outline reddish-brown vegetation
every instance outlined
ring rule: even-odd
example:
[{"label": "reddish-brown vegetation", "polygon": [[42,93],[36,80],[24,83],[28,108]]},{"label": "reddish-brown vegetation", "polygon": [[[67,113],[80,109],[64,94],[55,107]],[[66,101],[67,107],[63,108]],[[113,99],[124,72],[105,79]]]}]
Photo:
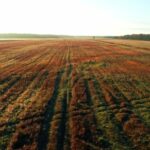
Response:
[{"label": "reddish-brown vegetation", "polygon": [[129,45],[123,41],[117,42],[106,40],[75,40],[70,39],[66,40],[48,40],[26,41],[7,41],[0,42],[0,149],[4,150],[6,149],[43,150],[47,149],[54,150],[95,150],[114,149],[125,150],[133,149],[146,150],[150,149],[150,83],[150,48],[144,45],[140,46],[136,46],[135,43]]}]

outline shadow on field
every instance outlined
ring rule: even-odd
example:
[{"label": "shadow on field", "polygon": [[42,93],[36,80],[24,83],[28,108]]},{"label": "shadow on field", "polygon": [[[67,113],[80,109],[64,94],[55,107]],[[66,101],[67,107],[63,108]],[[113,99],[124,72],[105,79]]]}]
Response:
[{"label": "shadow on field", "polygon": [[54,91],[50,100],[49,100],[47,105],[45,109],[44,115],[44,119],[42,123],[41,130],[39,134],[38,143],[38,149],[41,150],[45,150],[47,148],[47,144],[49,139],[49,132],[51,124],[50,123],[52,119],[54,112],[55,105],[57,97],[58,97],[59,91],[59,86],[61,79],[62,76],[64,72],[63,68],[62,70],[58,71],[57,75],[55,80]]},{"label": "shadow on field", "polygon": [[62,118],[59,125],[57,139],[57,150],[61,150],[63,148],[65,135],[66,127],[66,122],[67,116],[66,118],[67,108],[67,93],[65,93],[64,96],[62,103],[62,111],[61,118]]},{"label": "shadow on field", "polygon": [[66,132],[66,128],[67,118],[68,120],[67,115],[67,106],[69,105],[69,101],[71,96],[71,92],[70,94],[71,89],[69,87],[69,82],[71,73],[73,69],[73,66],[70,64],[67,69],[67,73],[66,71],[67,77],[65,83],[66,87],[67,85],[62,102],[62,110],[61,119],[58,130],[57,139],[57,145],[56,149],[58,150],[62,150],[64,145],[65,139],[66,141],[65,137],[65,134],[67,134]]}]

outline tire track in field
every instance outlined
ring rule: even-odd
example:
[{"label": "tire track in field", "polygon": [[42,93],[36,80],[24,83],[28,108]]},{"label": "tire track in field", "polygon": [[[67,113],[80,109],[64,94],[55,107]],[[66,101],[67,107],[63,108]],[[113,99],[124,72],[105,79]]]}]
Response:
[{"label": "tire track in field", "polygon": [[[138,117],[145,125],[146,126],[150,127],[150,123],[149,121],[150,115],[149,111],[150,105],[148,100],[149,96],[148,97],[144,97],[142,98],[138,96],[137,96],[136,100],[135,98],[131,99],[128,99],[128,98],[124,93],[122,90],[122,86],[119,86],[117,83],[116,85],[114,80],[112,80],[113,82],[113,87],[114,87],[116,92],[120,93],[119,97],[120,95],[120,99],[121,98],[125,99],[128,104],[132,109],[133,111]],[[143,99],[148,99],[145,101],[143,101]],[[142,108],[143,105],[144,111]]]},{"label": "tire track in field", "polygon": [[[23,112],[23,116],[22,116],[23,118],[19,120],[21,121],[17,122],[20,124],[16,125],[20,128],[23,128],[20,126],[24,125],[22,124],[24,121],[25,125],[27,122],[31,122],[31,125],[30,125],[32,129],[32,126],[34,126],[35,122],[31,120],[33,119],[34,120],[38,120],[39,116],[40,118],[42,117],[41,114],[42,116],[41,112],[39,113],[37,113],[37,115],[33,113],[33,115],[31,115],[32,111],[29,110],[29,112],[27,109],[32,109],[34,112],[34,109],[32,108],[35,103],[36,106],[36,101],[35,100],[37,99],[33,99],[31,103],[33,104],[29,106],[31,108],[28,108],[28,105],[26,108],[27,108],[26,111],[27,112]],[[41,72],[48,69],[52,64],[51,65],[54,55],[55,57],[56,53],[54,53],[51,58],[50,58],[48,62],[45,66],[44,69],[42,66],[40,73],[41,75]],[[20,139],[17,139],[17,141],[11,141],[10,147],[17,147],[17,142],[18,143],[22,142],[21,141],[21,137]],[[15,138],[16,134],[18,138],[19,138],[17,134],[17,129],[14,135]],[[35,134],[39,132],[37,130],[37,132],[32,134],[30,138]],[[47,83],[46,83],[48,80],[44,83],[45,85],[46,87],[47,85]],[[18,146],[21,148],[23,146],[23,142],[22,145],[19,146],[18,144]],[[37,97],[38,99],[39,94],[38,92]],[[23,140],[28,140],[29,138],[28,139],[26,138]],[[28,129],[29,131],[30,126]],[[34,104],[33,101],[34,101],[35,101]],[[19,122],[22,121],[23,121],[23,122]],[[36,135],[35,136],[36,138]]]},{"label": "tire track in field", "polygon": [[[42,70],[44,70],[51,63],[51,61],[56,54],[56,53],[52,56],[52,58],[50,58],[50,60],[48,62],[47,65],[44,66],[42,66],[40,68],[38,68],[38,73],[37,74],[35,74],[35,76],[33,76],[33,80],[34,80],[34,78],[36,78],[36,76],[38,76],[38,74],[40,74],[42,72]],[[12,85],[12,90],[16,90],[17,89],[17,84],[19,84],[19,83],[15,83],[10,85]],[[7,106],[4,107],[4,106],[1,108],[1,113],[0,114],[2,114],[7,107]],[[3,98],[2,96],[1,99],[6,99],[7,98],[8,99],[11,95],[10,96],[8,95],[9,97],[5,97]],[[16,86],[16,88],[14,89],[14,86]],[[23,91],[21,93],[19,93],[18,97]],[[10,91],[11,91],[11,89],[9,88]],[[20,82],[21,82],[21,79],[20,79]],[[17,82],[18,80],[16,80]],[[11,94],[13,94],[12,92]],[[26,79],[23,79],[26,80]],[[14,85],[14,86],[13,86]],[[9,91],[8,91],[9,92]],[[6,95],[7,95],[7,94]],[[13,100],[14,101],[14,100]],[[12,101],[11,101],[12,102]]]},{"label": "tire track in field", "polygon": [[[98,105],[100,105],[99,100],[99,102],[95,102],[93,98],[94,94],[92,90],[93,89],[94,91],[94,87],[90,86],[92,85],[90,84],[94,82],[91,80],[92,75],[88,74],[88,76],[86,71],[85,73],[85,68],[81,68],[83,69],[79,71],[82,72],[83,72],[85,88],[86,88],[85,92],[86,94],[88,105],[91,108],[89,108],[91,111],[92,116],[93,114],[93,121],[92,125],[93,124],[92,128],[94,128],[92,134],[93,138],[94,139],[88,142],[85,143],[88,144],[89,144],[90,149],[96,150],[103,149],[112,149],[112,143],[111,143],[109,135],[105,134],[105,131],[99,123],[99,120],[97,112],[97,107],[97,103],[99,103]],[[89,139],[92,137],[88,137]]]},{"label": "tire track in field", "polygon": [[69,102],[71,98],[71,91],[69,83],[70,82],[70,78],[72,71],[72,65],[71,65],[67,67],[67,70],[65,79],[63,87],[64,86],[65,86],[64,99],[62,101],[62,105],[61,103],[62,107],[61,118],[57,133],[57,142],[56,146],[57,145],[56,149],[59,150],[65,149],[65,145],[67,148],[68,149],[70,149],[69,132],[69,112],[68,110]]},{"label": "tire track in field", "polygon": [[[109,106],[105,101],[105,97],[104,97],[102,89],[98,80],[94,77],[92,82],[95,93],[96,94],[99,101],[97,104],[97,107],[95,107],[97,115],[99,122],[103,129],[105,133],[113,143],[112,147],[117,148],[128,149],[132,149],[132,145],[130,140],[129,140],[127,136],[124,132],[122,128],[119,123],[114,116],[114,115],[113,111],[109,108]],[[99,117],[102,115],[104,117]],[[109,126],[108,124],[109,122]]]},{"label": "tire track in field", "polygon": [[[26,138],[24,138],[24,139],[27,143],[25,144],[30,143],[30,146],[28,147],[32,146],[32,142],[35,141],[35,139],[37,135],[39,132],[40,131],[36,131],[36,132],[32,130],[32,126],[35,126],[36,122],[32,121],[32,117],[27,117],[27,116],[31,116],[30,115],[34,117],[34,120],[36,120],[40,117],[42,120],[42,115],[44,110],[43,110],[44,108],[42,106],[46,104],[47,102],[46,98],[45,100],[40,97],[40,92],[37,96],[37,99],[39,96],[41,100],[43,100],[43,104],[41,104],[41,106],[42,108],[36,108],[37,107],[39,107],[37,102],[36,101],[32,103],[33,104],[29,106],[31,110],[31,111],[26,109],[25,116],[24,115],[25,120],[24,120],[24,124],[27,124],[27,126],[28,126],[28,121],[29,123],[30,121],[31,127],[25,127],[27,128],[26,129],[22,129],[23,123],[23,122],[21,122],[17,125],[20,129],[29,131],[31,129],[32,131],[33,132],[30,136],[30,133],[27,133]],[[17,140],[15,141],[12,140],[10,146],[11,147],[21,148],[24,145],[20,145],[19,147],[18,143],[21,142],[21,137],[19,138],[18,136],[22,133],[18,133],[20,132],[16,130],[15,135],[14,133],[15,140],[17,137]],[[51,69],[53,63],[52,60],[53,60],[51,57],[47,65],[46,66],[47,69]],[[44,86],[46,86],[48,88],[47,86],[50,86],[49,83],[48,79],[44,84],[45,84]],[[37,109],[40,109],[40,111],[38,114]],[[45,88],[44,87],[40,90],[45,90]],[[27,142],[30,138],[30,140],[31,142]],[[36,113],[32,113],[33,110]],[[41,115],[39,116],[35,115],[37,114]],[[47,95],[43,95],[43,97],[45,96]],[[40,126],[37,124],[36,126]],[[53,75],[53,70],[52,73]],[[27,108],[29,109],[28,106]],[[40,123],[41,125],[41,120]],[[35,110],[33,109],[35,108]],[[31,118],[31,120],[29,119]],[[23,134],[25,134],[24,132]]]},{"label": "tire track in field", "polygon": [[[0,87],[0,96],[2,96],[4,94],[10,89],[19,81],[20,77],[16,75],[15,77],[15,75],[11,77],[10,76],[5,79],[2,81],[3,83]],[[8,78],[9,78],[9,79],[8,80]],[[4,84],[5,84],[5,85],[4,86]]]},{"label": "tire track in field", "polygon": [[[105,100],[107,104],[113,113],[117,121],[119,121],[119,122],[124,133],[125,134],[126,134],[128,138],[132,143],[134,149],[137,149],[137,147],[144,147],[145,143],[147,146],[145,147],[149,147],[148,140],[150,138],[150,134],[149,133],[150,129],[145,126],[138,116],[134,113],[132,105],[130,103],[122,94],[114,85],[112,89],[111,90],[108,84],[102,82],[101,78],[99,81],[100,81],[102,86],[102,90],[104,94],[105,98]],[[119,93],[121,97],[117,98],[117,97],[114,92]],[[140,134],[139,132],[140,130]],[[135,137],[137,138],[134,138]]]},{"label": "tire track in field", "polygon": [[[61,78],[58,84],[57,77],[55,81],[54,92],[50,101],[49,107],[53,108],[48,112],[45,114],[49,114],[49,119],[48,116],[46,120],[49,120],[45,126],[47,126],[48,127],[46,131],[43,131],[43,136],[46,135],[46,137],[45,146],[44,146],[39,149],[46,149],[46,148],[51,146],[51,142],[53,146],[54,147],[58,149],[62,148],[64,141],[63,143],[63,139],[65,135],[66,123],[67,105],[67,90],[68,90],[66,86],[68,84],[68,80],[67,77],[71,72],[71,66],[68,66],[68,59],[70,51],[66,51],[66,48],[63,46],[59,47],[64,51],[64,55],[58,56],[60,57],[60,61],[57,62],[57,66],[59,66],[59,64],[62,71],[61,76],[62,80]],[[61,116],[59,117],[61,118],[57,121],[59,122],[57,126],[54,129],[53,126],[53,122],[55,121],[55,117]],[[66,64],[66,67],[63,66],[63,69],[61,66]],[[56,88],[57,88],[58,92],[57,94]],[[57,115],[57,111],[59,112]],[[41,144],[39,143],[38,143],[39,145]],[[67,63],[66,61],[67,59]],[[55,96],[56,94],[56,98]],[[45,122],[44,124],[46,124]],[[40,133],[39,135],[41,135]],[[40,141],[39,139],[38,141]],[[43,127],[43,124],[42,125]]]},{"label": "tire track in field", "polygon": [[[20,119],[20,121],[19,120],[18,121],[16,120],[16,123],[10,122],[7,125],[10,126],[10,125],[15,125],[18,124],[21,121],[29,120],[30,118],[32,118],[32,117],[36,117],[36,116],[32,116],[32,117],[26,117],[26,118]],[[44,71],[48,65],[50,65],[52,58],[50,58],[50,60],[48,61],[47,65],[44,68],[42,67],[40,68],[40,70],[39,70],[39,74],[42,74],[42,69]],[[11,131],[7,131],[9,133],[10,132],[11,134],[12,130]],[[39,76],[39,75],[36,75]],[[38,116],[37,116],[38,117]]]},{"label": "tire track in field", "polygon": [[[5,111],[2,115],[3,115],[2,117],[6,119],[4,120],[9,120],[5,123],[1,123],[3,124],[7,124],[8,121],[10,123],[8,124],[13,124],[13,120],[11,123],[11,119],[12,121],[15,116],[15,122],[19,122],[17,121],[19,118],[19,113],[23,112],[23,111],[27,106],[30,102],[30,99],[32,99],[32,96],[36,95],[36,94],[42,85],[44,81],[47,77],[48,75],[47,71],[45,71],[40,74],[42,75],[37,75],[37,77],[32,81],[27,89],[21,94],[20,95],[16,100],[14,103],[9,104],[9,105]],[[20,110],[17,110],[18,109]]]},{"label": "tire track in field", "polygon": [[[89,68],[87,70],[89,71],[85,73],[89,75],[87,77],[87,87],[89,90],[88,94],[89,93],[92,93],[87,97],[91,97],[91,100],[93,104],[91,105],[92,111],[93,113],[94,111],[95,119],[97,120],[96,127],[102,131],[100,136],[99,134],[99,138],[101,139],[97,140],[97,145],[101,143],[102,145],[101,144],[102,148],[105,144],[109,147],[110,145],[110,148],[115,149],[121,148],[124,149],[132,149],[132,145],[128,138],[121,128],[118,121],[115,119],[113,114],[109,107],[105,101],[105,98],[103,94],[103,90],[101,88],[99,84],[99,80],[96,79],[95,74],[92,69],[93,68]],[[83,71],[87,69],[82,67],[81,67]],[[109,122],[108,120],[109,118]],[[92,74],[89,74],[90,73]]]},{"label": "tire track in field", "polygon": [[24,77],[20,78],[19,82],[18,82],[10,89],[8,91],[2,98],[1,96],[0,102],[1,100],[3,104],[0,108],[1,112],[0,113],[1,115],[5,110],[9,104],[11,101],[11,103],[17,99],[21,93],[23,93],[25,89],[27,89],[31,81],[34,80],[35,76],[36,78],[36,74],[33,75],[29,77]]},{"label": "tire track in field", "polygon": [[[16,112],[10,115],[12,115],[18,113],[18,116],[14,119],[16,119],[14,123],[12,117],[12,121],[10,117],[11,124],[7,124],[12,127],[11,128],[11,129],[14,128],[14,132],[11,132],[10,135],[10,140],[7,148],[10,149],[22,149],[23,147],[30,138],[29,134],[24,131],[24,133],[22,133],[22,130],[28,128],[32,128],[32,126],[36,124],[38,125],[41,120],[41,115],[37,113],[38,114],[33,113],[33,115],[27,112],[29,112],[30,111],[32,113],[30,110],[31,109],[34,111],[30,106],[35,103],[34,100],[35,102],[38,98],[38,95],[41,89],[43,84],[44,84],[45,80],[47,80],[48,76],[47,72],[43,72],[40,77],[39,75],[36,79],[36,83],[33,83],[33,85],[30,85],[35,89],[30,91],[26,91],[28,95],[25,94],[25,96],[23,99],[24,101],[21,103],[26,103],[26,102],[25,98],[31,99],[31,101],[27,102],[26,106],[17,112]],[[33,128],[32,131],[31,135],[34,135]],[[21,136],[21,135],[25,135],[26,137],[26,138]],[[23,140],[26,143],[22,143]],[[27,127],[22,127],[25,125]],[[39,79],[40,81],[40,82],[38,81]],[[31,140],[30,141],[31,143]]]},{"label": "tire track in field", "polygon": [[[2,116],[6,109],[10,104],[15,102],[18,98],[20,95],[21,94],[25,91],[24,90],[28,88],[29,85],[30,87],[31,82],[30,84],[30,80],[32,82],[36,76],[36,75],[29,77],[27,82],[26,80],[26,84],[25,81],[23,82],[21,90],[19,87],[18,89],[16,93],[16,95],[15,93],[13,99],[8,100],[10,101],[7,100],[7,103],[6,101],[1,109],[0,117],[5,119],[5,116]],[[0,148],[4,149],[6,148],[6,144],[10,134],[14,131],[14,128],[11,128],[8,123],[4,128],[5,129],[1,130],[0,135],[1,140],[3,141],[3,139],[6,135],[7,139],[6,137],[4,142],[0,144]],[[11,98],[11,95],[8,97]]]},{"label": "tire track in field", "polygon": [[71,63],[71,51],[70,49],[71,43],[68,43],[67,41],[66,45],[66,49],[67,51],[65,59],[66,61],[66,71],[64,79],[63,87],[64,91],[64,98],[61,105],[62,105],[61,119],[60,122],[57,132],[57,138],[56,149],[60,150],[64,149],[65,150],[67,149],[68,150],[70,149],[70,129],[69,125],[70,115],[68,107],[69,105],[72,94],[71,91],[71,84],[70,86],[71,80],[71,76],[73,68],[72,64]]},{"label": "tire track in field", "polygon": [[98,143],[98,138],[97,134],[103,134],[97,128],[97,124],[94,112],[93,113],[93,108],[92,103],[91,94],[89,90],[88,84],[83,72],[80,70],[77,71],[77,72],[79,76],[81,76],[76,83],[73,88],[73,95],[70,106],[70,114],[71,118],[70,118],[71,138],[71,149],[81,149],[94,150],[98,150],[102,148],[109,148],[106,146],[110,145],[102,145],[99,141]]},{"label": "tire track in field", "polygon": [[38,149],[40,150],[44,150],[46,149],[49,137],[48,135],[49,133],[50,127],[50,123],[52,119],[54,113],[54,109],[57,97],[58,97],[59,90],[59,86],[61,81],[61,78],[64,72],[64,70],[59,70],[56,77],[55,82],[54,89],[51,99],[49,100],[47,105],[45,109],[44,115],[44,119],[42,123],[41,130],[39,134],[38,143]]}]

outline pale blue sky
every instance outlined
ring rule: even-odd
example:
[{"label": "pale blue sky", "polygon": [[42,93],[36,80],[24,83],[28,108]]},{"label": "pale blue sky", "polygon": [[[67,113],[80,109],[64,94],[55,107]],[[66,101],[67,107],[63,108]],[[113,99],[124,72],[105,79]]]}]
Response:
[{"label": "pale blue sky", "polygon": [[117,35],[137,33],[150,33],[150,0],[0,0],[0,33],[28,33],[51,34],[79,35]]}]

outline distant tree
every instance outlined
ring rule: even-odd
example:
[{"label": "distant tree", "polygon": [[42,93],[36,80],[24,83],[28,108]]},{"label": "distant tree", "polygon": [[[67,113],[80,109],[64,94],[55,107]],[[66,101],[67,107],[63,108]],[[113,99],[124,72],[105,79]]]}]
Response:
[{"label": "distant tree", "polygon": [[150,40],[150,34],[134,34],[130,35],[126,35],[120,38],[129,39],[142,40]]},{"label": "distant tree", "polygon": [[117,36],[112,37],[112,35],[110,38],[125,39],[130,39],[139,40],[143,40],[150,41],[150,34],[133,34],[131,35]]}]

